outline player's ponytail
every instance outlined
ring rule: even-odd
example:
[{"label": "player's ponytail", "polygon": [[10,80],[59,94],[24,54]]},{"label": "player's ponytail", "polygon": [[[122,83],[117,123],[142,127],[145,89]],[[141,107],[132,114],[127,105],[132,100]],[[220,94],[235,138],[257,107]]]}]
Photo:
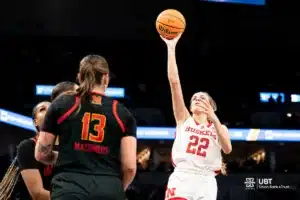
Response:
[{"label": "player's ponytail", "polygon": [[79,78],[78,76],[80,83],[78,90],[77,88],[78,95],[79,95],[81,99],[85,99],[85,98],[92,90],[95,85],[101,85],[103,76],[104,75],[109,73],[109,69],[107,61],[103,57],[96,55],[88,55],[81,60],[80,65],[79,74]]},{"label": "player's ponytail", "polygon": [[0,200],[6,200],[10,199],[12,193],[15,186],[18,181],[20,173],[19,166],[18,168],[17,162],[17,158],[15,158],[12,162],[2,180],[0,184]]},{"label": "player's ponytail", "polygon": [[85,98],[88,94],[93,88],[96,83],[96,80],[95,75],[92,70],[93,69],[87,68],[85,71],[85,73],[81,74],[82,78],[81,81],[82,79],[81,85],[80,83],[78,90],[77,88],[78,95],[79,95],[81,99],[85,99]]}]

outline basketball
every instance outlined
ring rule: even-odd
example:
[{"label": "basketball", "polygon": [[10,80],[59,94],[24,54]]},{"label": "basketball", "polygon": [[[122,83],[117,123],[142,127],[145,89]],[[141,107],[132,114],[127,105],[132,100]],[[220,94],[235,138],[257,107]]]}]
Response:
[{"label": "basketball", "polygon": [[163,37],[170,40],[173,39],[179,35],[179,34],[184,32],[186,25],[185,19],[183,15],[178,11],[174,9],[167,9],[159,14],[156,20],[156,28],[159,34]]}]

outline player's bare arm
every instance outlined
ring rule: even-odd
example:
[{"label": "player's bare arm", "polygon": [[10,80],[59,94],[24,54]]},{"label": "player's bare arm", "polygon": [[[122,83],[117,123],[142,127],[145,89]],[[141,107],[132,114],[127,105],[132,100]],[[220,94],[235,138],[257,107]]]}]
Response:
[{"label": "player's bare arm", "polygon": [[58,152],[57,151],[53,151],[53,146],[56,140],[56,136],[54,134],[46,132],[40,132],[37,143],[36,142],[35,152],[35,156],[36,160],[43,163],[43,164],[50,165],[55,164],[58,156]]},{"label": "player's bare arm", "polygon": [[205,113],[207,114],[208,118],[214,125],[216,129],[216,131],[218,135],[219,141],[222,149],[225,154],[230,154],[232,150],[232,147],[228,129],[225,125],[222,125],[220,121],[212,107],[208,101],[204,99],[201,99],[204,105],[202,108],[203,108]]},{"label": "player's bare arm", "polygon": [[132,182],[136,174],[136,154],[137,142],[135,137],[134,137],[126,136],[128,137],[123,137],[121,141],[121,152],[120,150],[121,156],[121,163],[123,175],[123,180],[122,178],[123,186],[124,190],[126,191],[129,186]]},{"label": "player's bare arm", "polygon": [[[35,141],[31,139],[30,140],[26,140],[20,143],[20,144],[17,150],[17,158],[18,164],[22,178],[30,195],[32,199],[43,200],[50,200],[50,191],[46,190],[44,187],[42,176],[43,176],[39,170],[39,164],[34,157],[34,146],[31,144]],[[22,196],[22,198],[27,199],[27,198]]]},{"label": "player's bare arm", "polygon": [[213,122],[216,129],[216,131],[218,135],[219,141],[222,149],[225,154],[230,154],[232,150],[232,147],[230,138],[228,128],[224,125],[221,124],[219,120],[215,122]]},{"label": "player's bare arm", "polygon": [[178,37],[172,40],[169,40],[162,38],[165,42],[167,46],[168,52],[168,77],[171,89],[171,91],[173,107],[174,116],[177,124],[180,124],[184,122],[190,115],[185,105],[181,86],[179,76],[176,60],[176,45],[181,36],[180,34]]},{"label": "player's bare arm", "polygon": [[44,189],[43,184],[43,182],[40,173],[38,169],[26,169],[21,171],[21,174],[27,188],[32,198],[32,199],[41,200],[50,200],[50,192]]}]

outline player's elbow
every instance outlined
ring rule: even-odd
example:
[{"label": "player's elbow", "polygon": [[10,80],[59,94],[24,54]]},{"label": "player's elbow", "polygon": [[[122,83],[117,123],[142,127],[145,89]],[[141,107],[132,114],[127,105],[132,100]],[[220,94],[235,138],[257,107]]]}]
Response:
[{"label": "player's elbow", "polygon": [[222,149],[225,154],[230,154],[232,151],[232,145],[230,144],[227,145],[222,148]]},{"label": "player's elbow", "polygon": [[232,149],[225,149],[227,150],[223,150],[224,154],[228,154],[227,155],[231,153],[232,151]]},{"label": "player's elbow", "polygon": [[35,152],[34,156],[37,161],[40,162],[41,162],[42,158],[41,154],[37,152]]},{"label": "player's elbow", "polygon": [[121,160],[122,172],[128,175],[132,175],[134,176],[136,172],[137,164],[136,159],[137,161],[136,154],[136,138],[134,137],[123,137],[121,141]]},{"label": "player's elbow", "polygon": [[126,191],[128,187],[132,182],[136,174],[136,164],[134,165],[123,165],[122,168],[122,179],[124,190]]},{"label": "player's elbow", "polygon": [[35,152],[35,156],[34,154],[36,160],[39,162],[46,164],[45,163],[44,158],[45,158],[41,153],[37,152]]},{"label": "player's elbow", "polygon": [[39,200],[41,195],[41,193],[39,192],[34,192],[36,193],[32,193],[31,196],[33,200]]},{"label": "player's elbow", "polygon": [[123,170],[122,168],[123,173],[127,173],[126,174],[131,176],[135,176],[137,168],[136,166],[138,165],[135,164],[133,165],[131,165],[123,166]]},{"label": "player's elbow", "polygon": [[29,190],[32,192],[30,192],[30,196],[31,196],[33,200],[36,200],[45,199],[44,195],[43,194],[43,190],[45,189],[41,188],[34,188],[33,190]]}]

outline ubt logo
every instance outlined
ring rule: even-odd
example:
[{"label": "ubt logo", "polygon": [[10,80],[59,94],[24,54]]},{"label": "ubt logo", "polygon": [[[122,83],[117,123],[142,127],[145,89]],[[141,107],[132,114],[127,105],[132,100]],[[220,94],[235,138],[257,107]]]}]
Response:
[{"label": "ubt logo", "polygon": [[261,185],[271,185],[272,183],[272,178],[258,178],[258,183]]}]

